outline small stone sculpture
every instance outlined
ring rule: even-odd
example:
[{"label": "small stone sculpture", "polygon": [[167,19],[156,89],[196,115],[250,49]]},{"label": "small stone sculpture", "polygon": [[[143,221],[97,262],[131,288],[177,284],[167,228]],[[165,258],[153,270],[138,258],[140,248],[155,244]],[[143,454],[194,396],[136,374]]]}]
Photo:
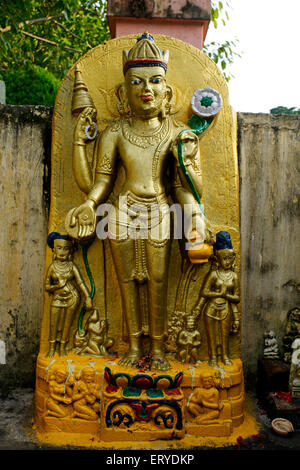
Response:
[{"label": "small stone sculpture", "polygon": [[287,321],[285,329],[285,333],[282,340],[284,354],[283,358],[285,362],[289,363],[291,361],[292,351],[292,345],[295,339],[300,337],[300,309],[297,307],[290,310],[287,315]]},{"label": "small stone sculpture", "polygon": [[196,328],[196,318],[192,315],[188,315],[185,320],[185,327],[179,333],[177,339],[177,344],[178,348],[177,357],[180,362],[189,363],[196,363],[198,359],[198,351],[201,344],[201,337],[199,332]]},{"label": "small stone sculpture", "polygon": [[289,388],[291,393],[293,397],[298,398],[300,398],[300,338],[296,338],[292,345],[293,354],[292,352],[291,363],[289,383]]},{"label": "small stone sculpture", "polygon": [[278,344],[277,340],[273,331],[269,331],[264,333],[264,346],[265,344],[264,351],[264,355],[263,353],[264,358],[269,359],[279,359],[279,353]]},{"label": "small stone sculpture", "polygon": [[77,330],[74,341],[75,347],[75,352],[78,354],[86,354],[101,357],[106,356],[109,354],[108,350],[112,347],[114,343],[114,339],[108,336],[108,324],[107,320],[100,320],[98,309],[95,308],[91,313],[86,323],[85,328],[81,331]]},{"label": "small stone sculpture", "polygon": [[51,295],[49,349],[47,357],[53,357],[55,353],[57,344],[59,344],[59,356],[66,356],[66,344],[69,339],[70,328],[80,301],[80,291],[85,298],[86,309],[89,310],[93,307],[91,298],[78,269],[72,259],[74,247],[73,240],[67,235],[62,235],[56,232],[53,232],[48,235],[47,242],[48,246],[53,249],[53,261],[49,267],[46,275],[45,290]]},{"label": "small stone sculpture", "polygon": [[215,376],[210,372],[205,372],[200,379],[202,387],[196,389],[196,390],[191,397],[188,406],[188,411],[194,416],[196,424],[211,424],[218,423],[220,412],[224,406],[220,400],[218,387],[220,386],[220,379]]}]

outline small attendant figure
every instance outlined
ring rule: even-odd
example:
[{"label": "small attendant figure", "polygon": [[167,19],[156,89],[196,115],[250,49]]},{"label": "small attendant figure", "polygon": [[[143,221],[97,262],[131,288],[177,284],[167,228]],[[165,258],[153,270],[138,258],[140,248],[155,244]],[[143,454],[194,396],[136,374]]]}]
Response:
[{"label": "small attendant figure", "polygon": [[237,305],[240,301],[240,295],[238,277],[233,268],[235,256],[230,236],[228,232],[222,231],[217,233],[216,242],[214,245],[214,252],[216,263],[212,267],[205,280],[197,303],[193,311],[195,315],[199,315],[203,312],[208,344],[209,365],[216,366],[218,362],[218,355],[221,356],[222,362],[226,365],[232,364],[229,358],[229,336],[230,332],[237,333],[240,325],[239,313]]},{"label": "small attendant figure", "polygon": [[201,339],[199,331],[196,329],[195,318],[193,315],[187,315],[185,322],[185,328],[180,331],[177,338],[177,342],[178,350],[177,357],[181,362],[188,363],[196,363],[198,359],[198,351],[201,344]]},{"label": "small attendant figure", "polygon": [[45,290],[51,295],[49,349],[47,357],[54,357],[57,344],[59,344],[59,356],[66,356],[66,344],[69,340],[70,328],[80,301],[80,291],[85,298],[86,309],[91,310],[93,306],[88,289],[85,285],[83,280],[77,267],[72,260],[74,248],[74,241],[67,235],[62,235],[56,232],[53,232],[48,235],[47,242],[48,246],[53,249],[53,262],[49,267],[47,272],[45,284]]}]

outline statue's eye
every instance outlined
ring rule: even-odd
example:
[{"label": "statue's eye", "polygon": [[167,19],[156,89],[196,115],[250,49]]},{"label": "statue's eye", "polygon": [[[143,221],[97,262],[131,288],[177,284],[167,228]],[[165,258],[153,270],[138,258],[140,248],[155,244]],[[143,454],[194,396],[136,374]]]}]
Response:
[{"label": "statue's eye", "polygon": [[141,83],[142,82],[138,79],[133,79],[131,82],[131,84],[136,85]]},{"label": "statue's eye", "polygon": [[152,81],[154,83],[160,83],[161,82],[161,78],[160,78],[156,77],[158,78],[153,78]]}]

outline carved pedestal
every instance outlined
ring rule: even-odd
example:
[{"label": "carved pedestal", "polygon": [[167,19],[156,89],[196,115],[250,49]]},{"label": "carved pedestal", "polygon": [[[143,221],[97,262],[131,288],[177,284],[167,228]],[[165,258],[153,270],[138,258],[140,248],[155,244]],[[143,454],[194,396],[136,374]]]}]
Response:
[{"label": "carved pedestal", "polygon": [[[230,436],[234,428],[242,424],[244,417],[243,409],[244,397],[242,365],[240,360],[234,360],[232,365],[211,367],[205,362],[198,365],[189,365],[172,362],[172,369],[164,372],[142,371],[133,367],[120,366],[114,358],[99,358],[69,354],[67,357],[56,357],[50,359],[40,355],[37,366],[36,393],[36,426],[40,436],[53,435],[57,433],[64,433],[64,444],[70,443],[75,434],[83,444],[89,439],[96,439],[100,444],[125,442],[129,443],[162,440],[182,439],[188,436]],[[216,417],[207,422],[202,420],[210,410],[199,402],[201,412],[196,418],[190,411],[193,398],[205,393],[201,386],[201,378],[210,374],[218,380],[218,399],[210,402],[211,407],[217,406],[221,408]],[[213,392],[216,388],[211,387],[207,393]]]}]

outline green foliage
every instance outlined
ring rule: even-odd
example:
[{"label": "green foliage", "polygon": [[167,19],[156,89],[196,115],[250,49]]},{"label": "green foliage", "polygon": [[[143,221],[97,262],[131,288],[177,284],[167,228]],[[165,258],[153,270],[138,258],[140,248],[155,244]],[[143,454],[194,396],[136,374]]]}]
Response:
[{"label": "green foliage", "polygon": [[33,65],[14,71],[7,71],[3,73],[3,77],[6,87],[6,101],[8,104],[19,105],[36,105],[53,106],[60,84],[60,80],[55,77],[52,73],[38,66]]},{"label": "green foliage", "polygon": [[[240,55],[237,51],[237,46],[238,40],[228,40],[223,43],[213,41],[210,43],[205,45],[203,49],[206,54],[219,66],[227,82],[231,79],[232,75],[229,70],[231,65],[234,61],[234,59],[240,57]],[[214,27],[217,28],[221,22],[225,27],[229,18],[229,11],[230,5],[229,1],[222,2],[217,0],[211,0],[211,21]]]},{"label": "green foliage", "polygon": [[272,108],[270,111],[271,114],[300,114],[300,108],[297,109],[296,107],[288,108],[283,106],[279,106],[275,108]]},{"label": "green foliage", "polygon": [[34,64],[44,68],[51,72],[58,78],[62,78],[76,61],[90,49],[110,38],[106,15],[106,0],[6,0],[1,2],[0,17],[0,73],[6,70],[16,70],[29,64]]}]

